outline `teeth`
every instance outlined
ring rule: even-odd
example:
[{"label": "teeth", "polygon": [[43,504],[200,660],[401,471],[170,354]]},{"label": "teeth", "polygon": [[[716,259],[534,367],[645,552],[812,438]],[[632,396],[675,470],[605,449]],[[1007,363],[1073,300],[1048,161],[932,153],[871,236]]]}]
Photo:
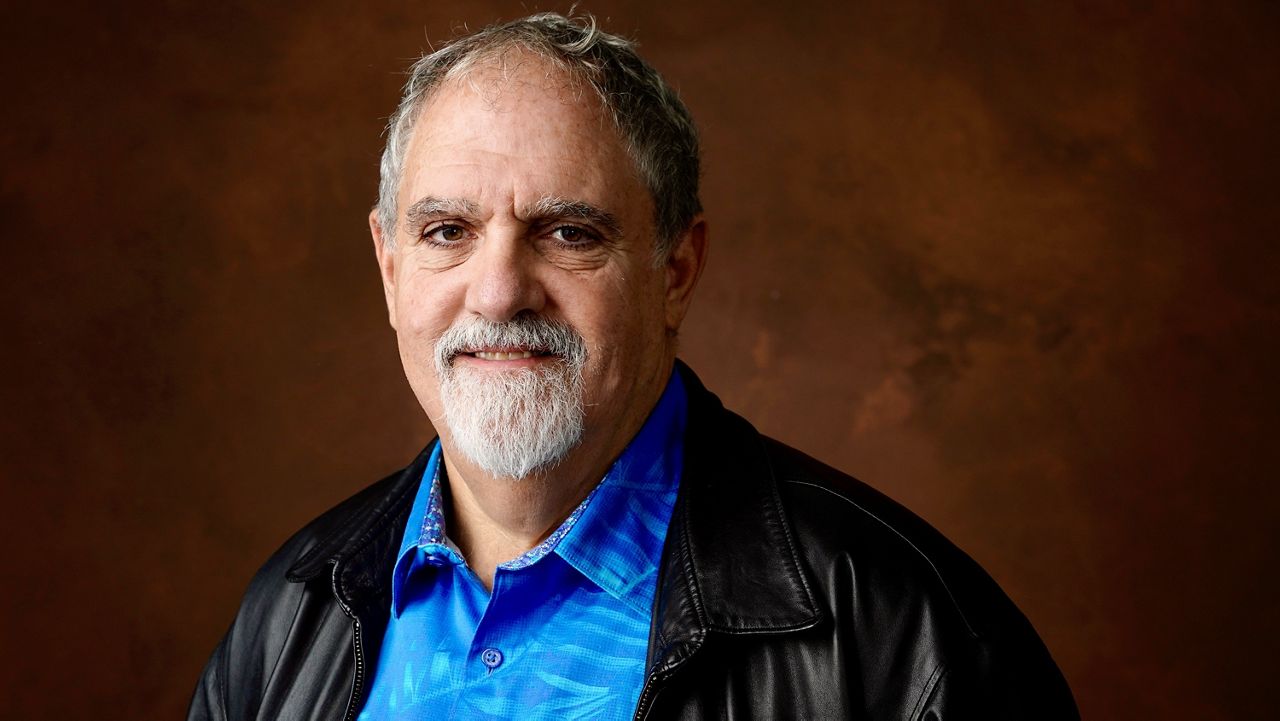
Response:
[{"label": "teeth", "polygon": [[506,360],[527,359],[532,357],[533,353],[529,351],[501,352],[494,352],[476,351],[473,355],[483,360]]}]

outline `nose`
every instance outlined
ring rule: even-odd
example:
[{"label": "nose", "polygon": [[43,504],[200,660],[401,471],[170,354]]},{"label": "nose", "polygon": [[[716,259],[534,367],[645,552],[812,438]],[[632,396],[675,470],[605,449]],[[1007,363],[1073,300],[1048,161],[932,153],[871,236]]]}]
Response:
[{"label": "nose", "polygon": [[507,322],[523,311],[541,312],[546,301],[545,290],[537,275],[538,256],[519,233],[502,233],[486,237],[468,260],[471,270],[466,296],[467,310],[492,322]]}]

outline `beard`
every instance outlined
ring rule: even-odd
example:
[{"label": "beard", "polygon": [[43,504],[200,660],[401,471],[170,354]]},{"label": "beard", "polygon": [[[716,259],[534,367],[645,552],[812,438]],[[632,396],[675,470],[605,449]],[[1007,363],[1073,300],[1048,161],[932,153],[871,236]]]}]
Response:
[{"label": "beard", "polygon": [[[581,440],[584,426],[583,373],[587,355],[584,339],[567,324],[527,313],[502,324],[480,319],[448,329],[435,343],[435,361],[445,421],[456,449],[492,476],[518,479],[540,474],[557,465]],[[460,353],[487,348],[518,348],[548,357],[533,367],[486,371],[469,364],[457,365],[453,361]]]}]

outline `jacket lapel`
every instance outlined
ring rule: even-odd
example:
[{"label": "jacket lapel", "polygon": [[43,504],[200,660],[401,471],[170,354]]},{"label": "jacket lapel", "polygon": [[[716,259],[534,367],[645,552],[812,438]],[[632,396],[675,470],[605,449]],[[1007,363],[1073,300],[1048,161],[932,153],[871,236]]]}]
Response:
[{"label": "jacket lapel", "polygon": [[333,567],[333,589],[342,603],[363,619],[375,620],[390,614],[390,576],[403,531],[426,464],[435,445],[433,440],[407,468],[360,493],[368,499],[361,505],[358,496],[351,501],[355,506],[346,521],[329,532],[295,562],[287,574],[288,580],[297,582],[315,579]]},{"label": "jacket lapel", "polygon": [[665,677],[700,647],[708,633],[739,634],[785,633],[811,627],[821,622],[824,615],[814,596],[812,585],[798,555],[761,437],[748,422],[724,409],[687,366],[676,363],[689,394],[689,421],[685,444],[685,468],[665,547],[651,633],[648,666],[652,675]]}]

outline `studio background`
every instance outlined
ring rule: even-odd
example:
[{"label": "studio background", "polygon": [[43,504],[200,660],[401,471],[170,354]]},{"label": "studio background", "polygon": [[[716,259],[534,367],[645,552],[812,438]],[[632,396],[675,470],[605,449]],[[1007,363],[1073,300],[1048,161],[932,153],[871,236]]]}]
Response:
[{"label": "studio background", "polygon": [[[1277,469],[1277,148],[1280,27],[1276,4],[1199,2],[887,3],[598,2],[583,5],[610,30],[632,36],[689,103],[705,138],[704,198],[713,239],[710,263],[682,336],[683,356],[727,403],[769,433],[871,483],[929,520],[986,567],[1038,627],[1089,719],[1264,719],[1274,710]],[[408,461],[433,434],[402,377],[364,219],[375,195],[381,129],[396,100],[405,62],[464,23],[471,27],[563,5],[507,2],[319,2],[300,3],[24,3],[6,7],[0,45],[4,89],[0,213],[3,230],[0,552],[6,554],[0,701],[10,719],[176,719],[257,564],[306,520]]]}]

